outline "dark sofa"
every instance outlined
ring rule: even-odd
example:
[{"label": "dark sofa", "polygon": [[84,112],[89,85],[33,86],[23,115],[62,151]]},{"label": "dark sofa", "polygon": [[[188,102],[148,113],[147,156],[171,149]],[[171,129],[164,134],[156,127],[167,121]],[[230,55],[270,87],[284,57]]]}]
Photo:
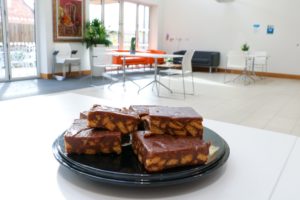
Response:
[{"label": "dark sofa", "polygon": [[[215,68],[219,66],[220,62],[220,54],[219,52],[205,51],[195,51],[195,52],[192,58],[192,66],[195,70],[195,68],[204,67],[209,67],[209,71],[211,72],[213,67],[214,68]],[[181,64],[182,60],[182,58],[174,58],[173,61],[174,64]],[[177,51],[172,54],[175,54],[184,55],[186,51],[184,50],[180,50],[182,51]]]}]

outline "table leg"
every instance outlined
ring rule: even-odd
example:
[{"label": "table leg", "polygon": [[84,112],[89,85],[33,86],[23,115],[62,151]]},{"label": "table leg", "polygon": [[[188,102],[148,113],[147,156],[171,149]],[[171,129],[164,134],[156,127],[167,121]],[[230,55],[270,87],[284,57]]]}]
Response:
[{"label": "table leg", "polygon": [[[126,73],[125,69],[126,63],[126,56],[123,56],[122,69],[123,72],[122,77],[123,87],[125,87],[125,84],[126,80],[130,81],[134,84],[139,88],[140,88],[140,86],[132,80],[130,78],[126,77],[126,76],[125,72]],[[108,87],[110,88],[113,84],[118,82],[122,79],[113,80],[112,78],[112,80]]]},{"label": "table leg", "polygon": [[125,69],[126,63],[125,56],[123,56],[123,61],[122,65],[123,71],[123,76],[122,74],[123,78],[123,87],[125,87],[125,80],[126,82],[125,77]]},{"label": "table leg", "polygon": [[154,80],[149,83],[143,87],[138,90],[138,93],[145,88],[152,84],[155,84],[156,85],[156,89],[158,93],[158,84],[162,86],[166,89],[171,93],[174,92],[171,89],[159,81],[157,80],[158,70],[157,64],[158,64],[157,58],[155,56],[154,60],[155,58],[154,67]]},{"label": "table leg", "polygon": [[252,60],[252,67],[251,65],[252,69],[252,75],[253,77],[257,77],[259,79],[263,79],[261,77],[256,75],[255,70],[254,66],[255,68],[255,57],[253,57]]}]

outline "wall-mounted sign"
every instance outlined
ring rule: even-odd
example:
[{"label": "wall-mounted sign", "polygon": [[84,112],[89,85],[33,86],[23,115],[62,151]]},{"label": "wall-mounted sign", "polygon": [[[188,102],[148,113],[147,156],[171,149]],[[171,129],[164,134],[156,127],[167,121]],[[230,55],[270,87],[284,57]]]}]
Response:
[{"label": "wall-mounted sign", "polygon": [[274,25],[268,25],[267,28],[267,34],[274,34]]},{"label": "wall-mounted sign", "polygon": [[260,29],[260,24],[253,24],[253,29],[254,33],[257,33]]}]

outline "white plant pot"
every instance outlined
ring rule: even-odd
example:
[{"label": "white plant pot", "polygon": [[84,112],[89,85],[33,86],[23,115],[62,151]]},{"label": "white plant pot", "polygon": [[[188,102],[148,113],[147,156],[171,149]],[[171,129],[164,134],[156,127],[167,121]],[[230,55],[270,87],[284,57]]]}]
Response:
[{"label": "white plant pot", "polygon": [[105,68],[103,67],[92,67],[94,66],[101,65],[103,66],[108,64],[105,57],[106,57],[105,51],[106,53],[106,47],[103,45],[97,45],[96,47],[94,46],[90,47],[90,63],[93,77],[94,76],[103,76],[101,75],[105,72]]}]

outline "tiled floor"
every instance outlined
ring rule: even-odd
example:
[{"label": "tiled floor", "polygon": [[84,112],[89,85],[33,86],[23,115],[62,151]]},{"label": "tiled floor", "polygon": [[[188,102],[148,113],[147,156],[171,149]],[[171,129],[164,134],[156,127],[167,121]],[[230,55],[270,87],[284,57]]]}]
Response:
[{"label": "tiled floor", "polygon": [[[226,84],[223,83],[224,75],[220,73],[195,73],[195,86],[196,90],[195,95],[189,95],[184,99],[182,94],[171,94],[161,88],[160,97],[158,97],[155,89],[150,86],[143,90],[138,95],[138,87],[129,82],[123,88],[121,83],[113,85],[110,89],[106,86],[101,86],[76,90],[70,91],[75,93],[108,99],[117,105],[124,106],[132,104],[152,104],[182,106],[192,106],[207,119],[222,121],[237,124],[280,132],[300,136],[300,80],[277,79],[273,78],[266,78],[262,80],[257,80],[254,84],[244,85],[243,82],[237,82]],[[181,82],[177,77],[173,77],[170,82],[173,90],[182,90]],[[141,87],[145,85],[153,79],[150,75],[149,78],[136,81]],[[170,83],[167,78],[161,80],[166,84]]]}]

